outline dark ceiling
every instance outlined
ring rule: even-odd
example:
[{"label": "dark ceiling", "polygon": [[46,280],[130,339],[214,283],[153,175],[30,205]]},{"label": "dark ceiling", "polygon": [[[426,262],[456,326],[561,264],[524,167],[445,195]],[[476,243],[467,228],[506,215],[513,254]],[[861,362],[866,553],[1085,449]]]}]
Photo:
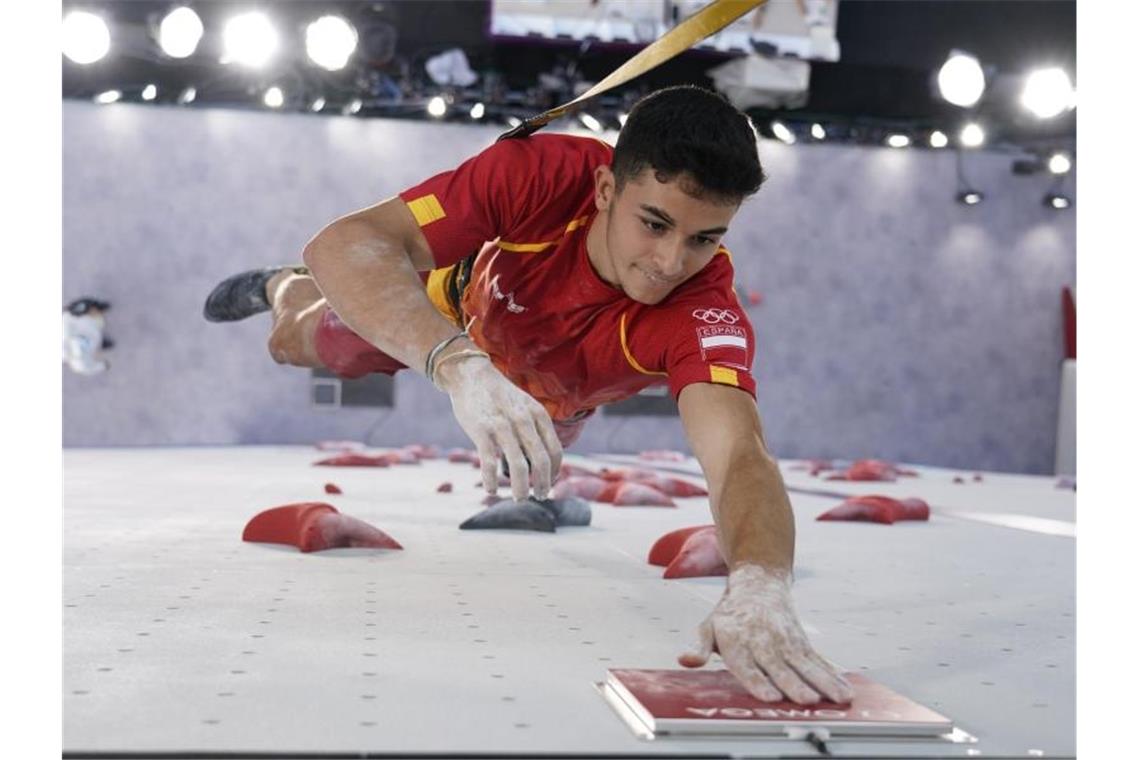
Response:
[{"label": "dark ceiling", "polygon": [[[300,34],[305,24],[321,13],[340,11],[361,29],[363,46],[346,72],[319,72],[298,58],[256,75],[239,76],[223,71],[209,51],[216,48],[221,19],[247,4],[220,1],[191,3],[208,29],[198,54],[185,61],[163,60],[146,37],[145,27],[174,5],[170,2],[107,0],[103,2],[64,3],[64,8],[100,8],[112,23],[118,54],[85,68],[63,59],[63,96],[83,98],[108,88],[124,89],[125,99],[134,99],[146,83],[158,84],[161,102],[189,84],[199,88],[198,104],[250,106],[264,84],[276,80],[297,97],[295,107],[320,94],[334,103],[361,96],[371,105],[361,114],[401,115],[378,107],[398,92],[409,114],[422,112],[418,98],[435,92],[421,64],[432,55],[454,47],[463,48],[474,70],[485,75],[469,92],[454,94],[479,99],[497,96],[523,117],[572,98],[570,92],[536,87],[537,74],[557,71],[567,80],[598,81],[637,51],[633,46],[493,40],[487,36],[489,1],[408,0],[380,2],[262,2],[301,56]],[[964,119],[962,110],[940,101],[931,91],[930,79],[953,48],[976,54],[987,71],[988,91],[975,113],[991,126],[991,143],[1031,147],[1071,141],[1075,133],[1076,111],[1042,123],[1023,114],[1016,104],[1016,78],[1042,65],[1061,65],[1076,82],[1076,7],[1072,0],[840,0],[836,35],[842,49],[839,63],[813,62],[809,100],[802,108],[779,112],[748,109],[757,122],[777,114],[788,120],[819,120],[857,132],[862,127],[889,126],[953,129]],[[723,54],[691,50],[621,89],[627,100],[653,87],[684,82],[712,85],[704,72],[728,58]]]}]

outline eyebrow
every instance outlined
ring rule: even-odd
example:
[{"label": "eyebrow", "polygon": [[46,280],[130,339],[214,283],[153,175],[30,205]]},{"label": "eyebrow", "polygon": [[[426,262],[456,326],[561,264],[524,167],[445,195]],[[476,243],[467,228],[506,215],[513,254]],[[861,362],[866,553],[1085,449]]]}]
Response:
[{"label": "eyebrow", "polygon": [[[657,217],[662,221],[670,225],[676,226],[675,221],[664,211],[656,207],[646,204],[640,204],[641,209]],[[719,227],[702,230],[695,234],[702,235],[724,234],[727,230],[727,227]]]}]

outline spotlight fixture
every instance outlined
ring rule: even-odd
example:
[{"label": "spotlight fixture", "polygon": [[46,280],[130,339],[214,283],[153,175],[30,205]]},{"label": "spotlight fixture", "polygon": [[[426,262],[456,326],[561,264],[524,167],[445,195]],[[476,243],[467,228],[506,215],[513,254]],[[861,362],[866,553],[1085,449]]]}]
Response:
[{"label": "spotlight fixture", "polygon": [[306,32],[306,50],[311,61],[326,70],[333,71],[342,69],[355,51],[358,43],[358,35],[356,30],[346,19],[333,15],[327,15],[308,25]]},{"label": "spotlight fixture", "polygon": [[599,133],[603,131],[603,127],[600,121],[592,115],[581,111],[578,115],[579,121],[591,131]]},{"label": "spotlight fixture", "polygon": [[186,87],[180,94],[177,100],[178,104],[185,105],[193,102],[196,98],[196,88],[192,87]]},{"label": "spotlight fixture", "polygon": [[1072,202],[1070,198],[1060,193],[1052,192],[1046,194],[1043,199],[1043,205],[1058,210],[1067,209],[1071,206]]},{"label": "spotlight fixture", "polygon": [[254,68],[263,67],[277,52],[279,40],[277,31],[265,14],[256,11],[252,11],[232,17],[225,25],[223,35],[224,51],[222,63],[234,62]]},{"label": "spotlight fixture", "polygon": [[772,120],[770,127],[773,135],[778,139],[786,144],[794,144],[796,140],[794,133],[781,121],[777,120]]},{"label": "spotlight fixture", "polygon": [[824,140],[826,137],[826,130],[820,123],[813,123],[811,127],[811,136],[816,140]]},{"label": "spotlight fixture", "polygon": [[948,138],[946,134],[939,130],[934,130],[929,137],[929,146],[937,149],[946,147],[948,144]]},{"label": "spotlight fixture", "polygon": [[968,206],[978,205],[984,198],[984,196],[980,191],[972,190],[958,192],[957,198],[958,202]]},{"label": "spotlight fixture", "polygon": [[976,123],[971,122],[964,126],[959,135],[959,140],[962,146],[969,148],[975,148],[981,146],[985,141],[985,133],[981,126]]},{"label": "spotlight fixture", "polygon": [[315,113],[322,111],[326,104],[326,100],[322,97],[318,97],[311,103],[310,110]]},{"label": "spotlight fixture", "polygon": [[441,118],[446,114],[447,108],[446,102],[442,96],[434,96],[429,101],[427,108],[427,112],[432,116],[436,118]]},{"label": "spotlight fixture", "polygon": [[284,94],[280,87],[272,86],[267,89],[263,96],[263,102],[267,107],[274,108],[280,108],[284,103]]},{"label": "spotlight fixture", "polygon": [[485,105],[481,102],[477,102],[470,110],[469,116],[474,120],[481,119],[485,114]]},{"label": "spotlight fixture", "polygon": [[1036,70],[1027,77],[1021,97],[1021,105],[1040,119],[1052,118],[1075,106],[1075,93],[1069,77],[1064,70],[1058,67]]},{"label": "spotlight fixture", "polygon": [[83,11],[71,11],[63,18],[62,39],[63,54],[77,64],[86,65],[97,62],[107,54],[110,48],[110,33],[106,23],[99,15]]},{"label": "spotlight fixture", "polygon": [[887,139],[887,143],[890,147],[897,148],[903,148],[907,147],[911,144],[911,140],[909,136],[902,134],[891,134]]},{"label": "spotlight fixture", "polygon": [[979,101],[985,89],[985,77],[978,59],[970,54],[955,50],[950,55],[938,72],[937,83],[940,95],[951,104],[966,108],[971,107]]},{"label": "spotlight fixture", "polygon": [[141,91],[141,96],[144,101],[153,101],[157,95],[157,87],[153,84],[149,84]]},{"label": "spotlight fixture", "polygon": [[122,96],[122,92],[119,90],[109,90],[97,94],[94,98],[94,102],[101,104],[108,104],[116,102],[120,100]]},{"label": "spotlight fixture", "polygon": [[194,53],[203,35],[204,30],[203,25],[198,15],[191,9],[187,7],[178,7],[167,14],[160,23],[158,34],[159,46],[166,55],[172,58],[187,58]]},{"label": "spotlight fixture", "polygon": [[1071,161],[1065,153],[1061,152],[1056,152],[1048,159],[1048,168],[1051,173],[1058,175],[1066,174],[1071,170]]}]

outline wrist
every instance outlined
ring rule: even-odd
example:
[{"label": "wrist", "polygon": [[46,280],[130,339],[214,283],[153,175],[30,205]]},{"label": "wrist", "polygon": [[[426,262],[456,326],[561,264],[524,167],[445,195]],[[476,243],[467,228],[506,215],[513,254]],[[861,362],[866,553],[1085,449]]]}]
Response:
[{"label": "wrist", "polygon": [[462,384],[467,376],[484,360],[489,362],[489,356],[484,352],[480,350],[468,339],[464,339],[451,346],[435,359],[434,366],[434,373],[429,379],[437,388],[450,394],[454,389]]},{"label": "wrist", "polygon": [[730,591],[735,588],[748,589],[761,589],[782,588],[790,591],[792,583],[792,574],[791,569],[777,565],[765,565],[748,562],[742,562],[734,566],[731,570],[728,577],[728,587]]}]

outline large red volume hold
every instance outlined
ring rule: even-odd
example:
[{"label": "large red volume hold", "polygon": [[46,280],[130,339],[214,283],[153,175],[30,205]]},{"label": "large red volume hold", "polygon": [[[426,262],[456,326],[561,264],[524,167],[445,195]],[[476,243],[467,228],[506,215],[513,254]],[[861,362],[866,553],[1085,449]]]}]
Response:
[{"label": "large red volume hold", "polygon": [[295,546],[303,552],[319,551],[331,548],[356,547],[402,549],[401,545],[389,535],[361,520],[341,514],[329,504],[318,502],[304,502],[272,508],[261,512],[251,519],[243,529],[242,541],[285,544]]},{"label": "large red volume hold", "polygon": [[686,577],[700,577],[723,576],[728,575],[728,568],[720,549],[715,525],[700,525],[675,530],[660,537],[650,549],[648,560],[650,564],[667,567],[662,576],[667,579]]},{"label": "large red volume hold", "polygon": [[649,564],[665,567],[676,557],[684,543],[694,532],[716,526],[698,525],[675,530],[665,534],[658,538],[649,551],[648,560]]}]

